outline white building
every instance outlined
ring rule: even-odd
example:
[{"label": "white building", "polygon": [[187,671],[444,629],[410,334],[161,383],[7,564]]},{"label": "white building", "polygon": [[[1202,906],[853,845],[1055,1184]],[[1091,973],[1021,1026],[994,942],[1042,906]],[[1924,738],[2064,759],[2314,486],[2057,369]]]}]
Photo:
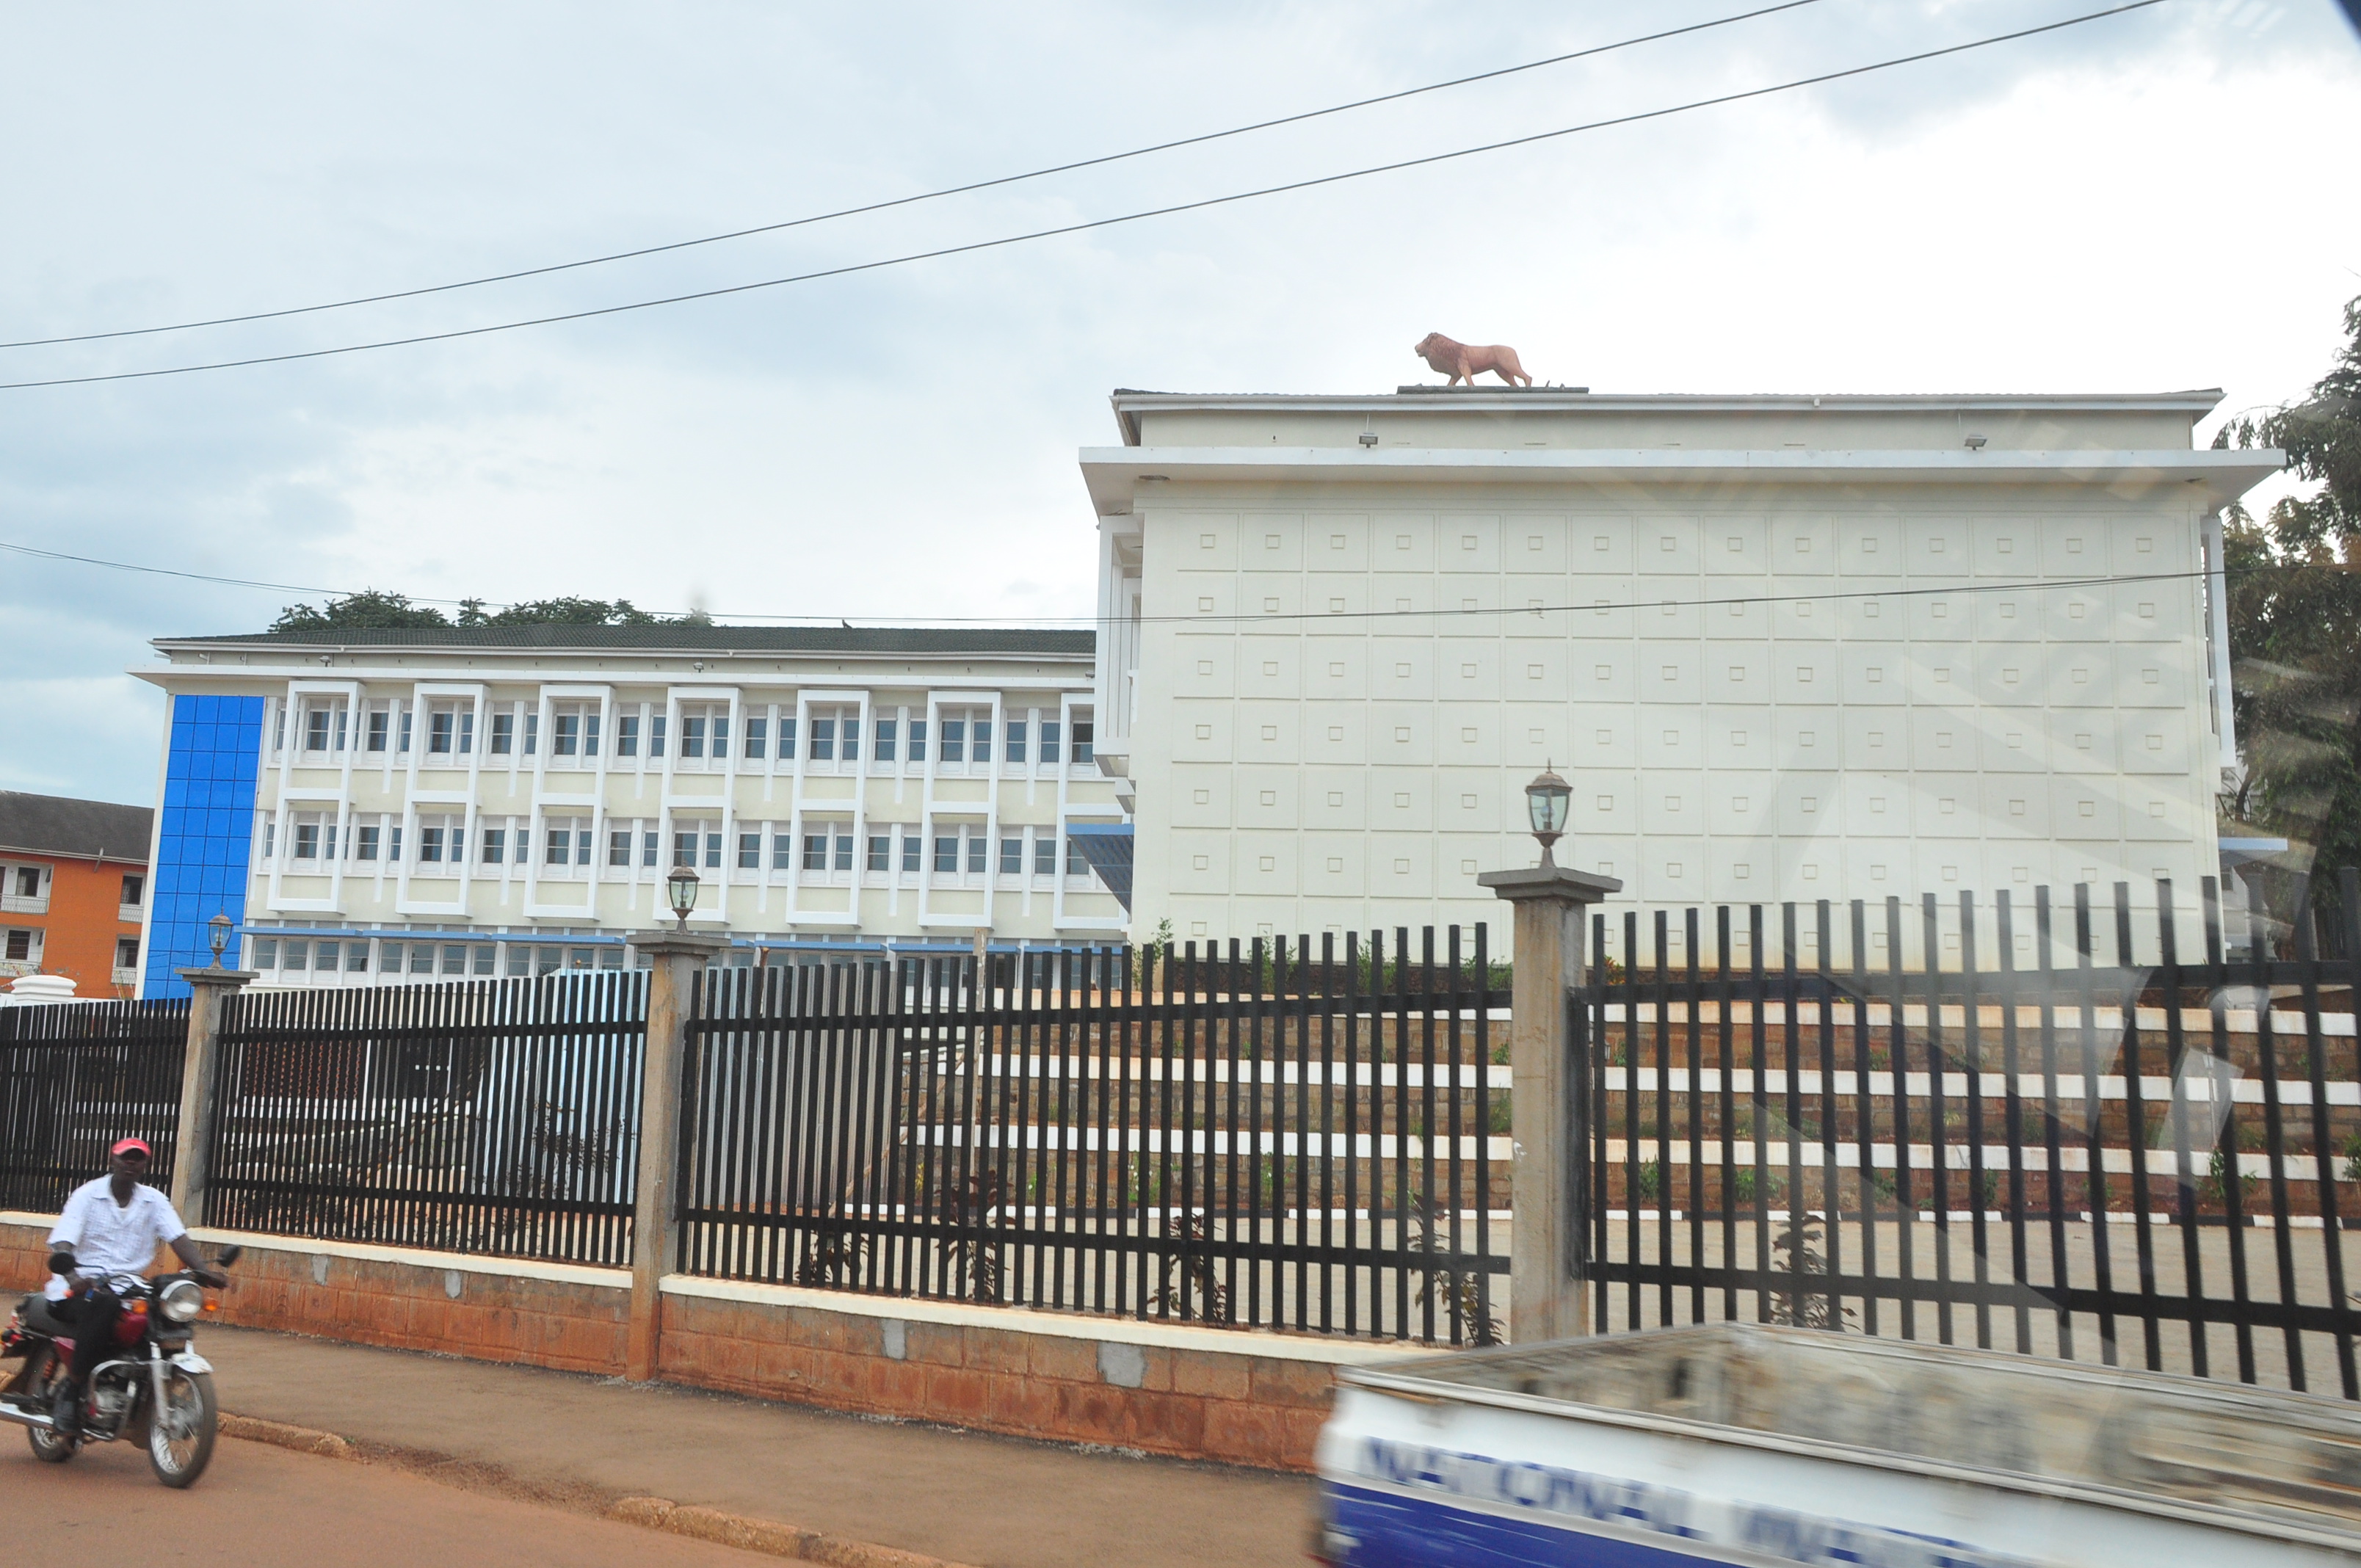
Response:
[{"label": "white building", "polygon": [[1422,389],[1387,397],[1115,395],[1123,444],[1080,454],[1102,536],[1098,758],[1136,807],[1135,932],[1169,918],[1180,940],[1490,921],[1502,946],[1507,927],[1476,873],[1532,860],[1520,790],[1549,762],[1576,786],[1563,862],[1615,875],[1642,911],[1708,905],[1993,894],[2130,883],[2144,907],[2161,876],[2186,891],[2217,870],[2213,796],[2233,753],[2219,604],[2219,510],[2280,466],[2274,452],[2191,450],[2191,430],[2219,395],[1987,397],[1607,397],[1565,389]]},{"label": "white building", "polygon": [[203,922],[219,907],[246,932],[245,960],[275,982],[313,985],[622,966],[624,933],[670,922],[663,882],[675,862],[694,864],[705,885],[690,927],[729,931],[740,964],[806,950],[969,945],[979,930],[999,944],[1081,945],[1119,939],[1123,910],[1070,842],[1070,826],[1120,821],[1112,785],[1093,763],[1092,635],[1086,631],[532,627],[437,630],[290,632],[156,641],[167,664],[137,672],[172,695],[158,830],[157,929],[147,961],[147,994],[170,992],[174,966],[204,960]]}]

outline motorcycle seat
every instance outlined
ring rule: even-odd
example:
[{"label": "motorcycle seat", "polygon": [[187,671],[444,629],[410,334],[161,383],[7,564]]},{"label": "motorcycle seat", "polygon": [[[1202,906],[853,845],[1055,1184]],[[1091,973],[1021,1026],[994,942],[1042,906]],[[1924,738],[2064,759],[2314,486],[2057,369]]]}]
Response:
[{"label": "motorcycle seat", "polygon": [[35,1294],[26,1298],[19,1305],[19,1317],[26,1328],[51,1338],[71,1337],[76,1327],[57,1318],[45,1296]]}]

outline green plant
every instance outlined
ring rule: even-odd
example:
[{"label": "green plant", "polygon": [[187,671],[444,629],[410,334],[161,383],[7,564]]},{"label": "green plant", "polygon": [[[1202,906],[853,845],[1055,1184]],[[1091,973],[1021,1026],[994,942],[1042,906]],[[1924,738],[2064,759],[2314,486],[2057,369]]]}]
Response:
[{"label": "green plant", "polygon": [[[2217,1148],[2210,1159],[2208,1176],[2201,1181],[2199,1189],[2202,1201],[2215,1202],[2228,1208],[2228,1190],[2233,1168],[2233,1157],[2230,1151]],[[2258,1182],[2256,1177],[2241,1173],[2235,1178],[2241,1209],[2250,1205]]]},{"label": "green plant", "polygon": [[1642,1197],[1655,1199],[1662,1195],[1663,1179],[1660,1161],[1651,1160],[1639,1165],[1633,1177],[1635,1191]]},{"label": "green plant", "polygon": [[[1800,1212],[1793,1217],[1772,1245],[1775,1266],[1799,1275],[1826,1274],[1828,1266],[1818,1246],[1820,1216]],[[1773,1291],[1769,1299],[1771,1322],[1809,1328],[1839,1329],[1843,1326],[1830,1297],[1818,1293]],[[1840,1318],[1849,1321],[1854,1316],[1853,1309],[1843,1308]]]},{"label": "green plant", "polygon": [[[1497,1318],[1486,1310],[1486,1299],[1480,1277],[1476,1273],[1436,1266],[1425,1270],[1414,1299],[1422,1307],[1429,1301],[1431,1295],[1454,1308],[1471,1343],[1481,1347],[1500,1343],[1500,1327]],[[1441,1250],[1439,1244],[1446,1218],[1437,1201],[1422,1192],[1412,1210],[1412,1246],[1415,1251],[1431,1254]]]},{"label": "green plant", "polygon": [[2344,1160],[2340,1179],[2350,1182],[2361,1182],[2361,1131],[2347,1135],[2340,1146]]}]

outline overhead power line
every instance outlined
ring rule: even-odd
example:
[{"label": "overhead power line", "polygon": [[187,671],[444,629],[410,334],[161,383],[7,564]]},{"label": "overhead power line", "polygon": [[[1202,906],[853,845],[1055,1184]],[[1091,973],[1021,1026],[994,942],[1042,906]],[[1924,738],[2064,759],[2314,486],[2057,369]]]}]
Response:
[{"label": "overhead power line", "polygon": [[1779,4],[1512,65],[1333,105],[1016,173],[708,236],[440,284],[293,307],[149,326],[1,343],[0,349],[63,345],[246,323],[411,299],[612,263],[788,230],[1054,176],[1235,137],[1521,73],[1708,30],[1814,4],[1820,0],[1784,0]]},{"label": "overhead power line", "polygon": [[[1498,620],[1550,614],[1634,612],[1644,609],[1698,609],[1721,607],[2048,591],[2201,579],[2213,574],[2202,569],[2063,579],[2026,580],[1914,587],[1883,587],[1682,599],[1666,598],[1492,608],[1148,616],[1125,619],[1132,624],[1261,625],[1291,622],[1407,621],[1461,617]],[[76,555],[2,541],[0,549],[35,557],[136,573],[275,591],[350,598],[357,591],[273,583]],[[1007,618],[918,616],[870,621],[870,626],[1012,625]],[[720,627],[756,620],[853,625],[840,614],[733,613]],[[429,605],[478,605],[492,609],[510,608],[502,602],[401,596],[409,603]],[[2268,572],[2309,569],[2311,563],[2276,563],[2237,568],[2225,575],[2242,576]],[[1095,626],[1100,616],[1034,617],[1031,625]],[[683,612],[651,610],[651,614],[678,619]]]},{"label": "overhead power line", "polygon": [[140,379],[308,360],[477,336],[608,316],[862,273],[936,258],[978,252],[1349,181],[1763,97],[2015,41],[2148,8],[2165,0],[2132,0],[2127,4],[1973,40],[1776,83],[1434,154],[1107,217],[745,283],[479,326],[313,349],[132,371],[0,382],[0,391]]}]

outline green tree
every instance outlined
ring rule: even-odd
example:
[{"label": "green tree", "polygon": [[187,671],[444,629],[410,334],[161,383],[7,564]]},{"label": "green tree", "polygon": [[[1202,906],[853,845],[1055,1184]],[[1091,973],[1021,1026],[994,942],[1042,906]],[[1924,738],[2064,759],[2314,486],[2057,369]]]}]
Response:
[{"label": "green tree", "polygon": [[330,600],[324,608],[302,604],[286,607],[272,627],[272,630],[428,629],[451,627],[472,628],[535,625],[613,626],[701,626],[713,624],[709,617],[699,609],[674,619],[641,609],[625,599],[608,601],[575,597],[562,597],[514,604],[491,611],[481,599],[464,599],[455,618],[431,607],[414,605],[404,596],[372,589]]},{"label": "green tree", "polygon": [[270,629],[275,631],[322,629],[380,630],[445,627],[452,623],[441,611],[431,607],[413,605],[404,595],[371,589],[331,600],[324,609],[305,603],[286,607]]},{"label": "green tree", "polygon": [[[2276,447],[2287,453],[2290,471],[2319,486],[2312,494],[2282,498],[2260,521],[2233,507],[2224,541],[2235,708],[2243,767],[2240,784],[2223,797],[2224,815],[2259,833],[2283,837],[2315,872],[2312,899],[2324,916],[2341,904],[2335,872],[2361,863],[2361,298],[2345,307],[2345,343],[2329,372],[2303,400],[2225,424],[2213,444]],[[2272,910],[2292,910],[2292,871],[2264,874]]]}]

